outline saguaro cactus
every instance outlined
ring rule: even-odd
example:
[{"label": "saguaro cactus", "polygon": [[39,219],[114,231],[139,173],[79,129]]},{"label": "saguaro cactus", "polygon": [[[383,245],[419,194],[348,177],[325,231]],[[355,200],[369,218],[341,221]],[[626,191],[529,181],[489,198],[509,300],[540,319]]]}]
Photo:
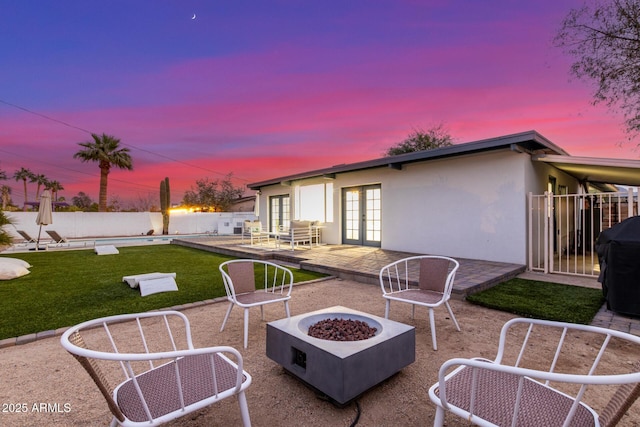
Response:
[{"label": "saguaro cactus", "polygon": [[160,184],[160,204],[163,222],[163,229],[162,234],[164,235],[168,234],[170,217],[169,210],[171,205],[169,178],[165,176],[165,178]]}]

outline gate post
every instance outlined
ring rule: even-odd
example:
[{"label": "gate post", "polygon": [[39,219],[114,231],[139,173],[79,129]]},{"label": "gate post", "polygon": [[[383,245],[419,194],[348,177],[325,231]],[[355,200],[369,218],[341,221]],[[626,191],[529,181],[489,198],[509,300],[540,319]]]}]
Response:
[{"label": "gate post", "polygon": [[527,226],[528,227],[527,232],[527,244],[528,248],[527,253],[527,271],[533,271],[533,227],[532,223],[533,219],[533,195],[530,191],[527,195],[528,221]]},{"label": "gate post", "polygon": [[544,201],[544,273],[547,274],[553,269],[553,258],[552,260],[553,248],[549,246],[552,245],[553,239],[550,235],[553,231],[553,227],[550,226],[550,219],[552,215],[551,208],[552,210],[552,193],[545,191],[544,196],[545,196]]}]

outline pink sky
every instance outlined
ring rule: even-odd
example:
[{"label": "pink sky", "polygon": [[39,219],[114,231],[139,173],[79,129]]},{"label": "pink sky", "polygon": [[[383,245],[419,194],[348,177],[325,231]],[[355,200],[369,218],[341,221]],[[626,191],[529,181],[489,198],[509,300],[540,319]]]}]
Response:
[{"label": "pink sky", "polygon": [[[125,201],[158,196],[160,181],[169,176],[174,204],[199,178],[219,179],[232,172],[238,185],[335,165],[380,157],[386,148],[404,139],[414,128],[428,128],[442,122],[458,144],[534,129],[573,155],[618,158],[637,158],[636,142],[619,143],[625,140],[621,115],[591,103],[592,86],[569,78],[570,59],[550,43],[561,20],[580,0],[527,2],[499,1],[469,2],[417,1],[300,3],[287,1],[159,2],[110,2],[106,5],[65,1],[54,4],[0,0],[0,54],[0,168],[10,176],[22,166],[62,183],[67,201],[82,190],[97,201],[99,170],[97,164],[84,164],[72,157],[80,148],[77,143],[91,139],[87,131],[115,135],[131,150],[135,171],[112,170],[109,181],[109,196]],[[24,197],[21,183],[9,179],[14,201],[20,204]],[[29,198],[33,200],[36,184],[31,184]]]}]

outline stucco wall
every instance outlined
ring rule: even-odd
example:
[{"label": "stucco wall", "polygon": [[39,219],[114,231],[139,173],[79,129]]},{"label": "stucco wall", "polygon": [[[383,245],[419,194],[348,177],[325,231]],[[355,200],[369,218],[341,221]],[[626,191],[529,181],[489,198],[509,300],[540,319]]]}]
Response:
[{"label": "stucco wall", "polygon": [[[129,236],[142,235],[153,229],[155,234],[162,234],[162,217],[160,212],[125,212],[102,213],[92,212],[53,212],[53,224],[42,227],[42,235],[46,236],[44,230],[55,230],[63,237],[71,238]],[[173,213],[170,218],[169,229],[169,234],[185,234],[204,233],[218,231],[222,234],[232,234],[237,223],[241,224],[246,219],[254,220],[255,216],[252,212],[240,212],[226,213]],[[4,228],[17,238],[21,238],[14,230],[23,230],[33,237],[37,237],[39,226],[35,223],[37,212],[7,212],[12,224]]]},{"label": "stucco wall", "polygon": [[[529,155],[506,149],[406,165],[400,170],[382,168],[339,174],[333,182],[334,222],[325,224],[323,239],[326,244],[342,244],[341,197],[343,188],[372,184],[382,184],[382,249],[446,255],[457,257],[526,264],[527,248],[527,195],[530,190],[539,195],[544,192],[550,175],[556,176],[558,185],[565,185],[574,193],[578,186],[574,179],[547,165],[532,162]],[[268,218],[268,198],[273,195],[289,194],[294,206],[294,186],[323,182],[316,179],[292,183],[292,187],[277,185],[261,189],[260,216],[266,226]]]},{"label": "stucco wall", "polygon": [[523,164],[530,159],[527,155],[506,151],[479,154],[452,159],[446,159],[410,166],[387,179],[383,185],[383,248],[422,253],[439,254],[467,258],[519,263],[525,263],[526,241],[525,189]]}]

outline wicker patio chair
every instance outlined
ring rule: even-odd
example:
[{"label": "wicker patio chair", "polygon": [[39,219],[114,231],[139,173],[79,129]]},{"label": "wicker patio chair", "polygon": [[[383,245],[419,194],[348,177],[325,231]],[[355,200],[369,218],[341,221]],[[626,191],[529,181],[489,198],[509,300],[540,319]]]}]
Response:
[{"label": "wicker patio chair", "polygon": [[[433,426],[443,426],[446,410],[477,425],[486,426],[614,426],[640,394],[640,364],[636,362],[622,373],[618,371],[596,373],[601,361],[623,347],[637,357],[640,346],[640,337],[613,330],[591,326],[534,319],[514,319],[503,325],[496,360],[455,358],[447,361],[439,369],[439,381],[430,388],[429,397],[438,406]],[[583,399],[588,386],[596,387],[606,385],[620,385],[599,416]],[[569,353],[568,344],[572,340],[586,347],[583,351]],[[551,331],[551,335],[542,334],[542,330]]]},{"label": "wicker patio chair", "polygon": [[[251,426],[245,391],[252,381],[251,376],[243,370],[243,358],[235,348],[223,346],[202,348],[193,348],[189,322],[184,314],[174,311],[159,311],[146,313],[121,315],[91,320],[68,329],[61,338],[62,346],[75,357],[89,374],[106,400],[113,417],[111,426],[156,426],[203,408],[229,397],[238,396],[242,421],[245,427]],[[114,387],[111,378],[119,369],[113,363],[119,366],[124,374],[124,380]]]},{"label": "wicker patio chair", "polygon": [[236,305],[244,309],[244,348],[248,347],[248,336],[249,308],[260,306],[262,320],[264,320],[264,305],[273,303],[284,302],[286,316],[290,317],[289,304],[293,282],[293,274],[289,269],[271,262],[251,259],[238,259],[222,263],[219,268],[223,278],[229,306],[224,318],[220,331],[223,331],[232,309]]},{"label": "wicker patio chair", "polygon": [[459,325],[448,302],[450,298],[456,272],[460,264],[452,258],[441,256],[429,256],[425,255],[409,257],[396,261],[385,266],[379,271],[379,279],[386,305],[385,310],[385,318],[389,318],[391,301],[407,303],[412,305],[412,318],[415,318],[415,305],[428,307],[433,349],[437,351],[437,346],[434,313],[434,308],[445,305],[456,328],[460,331]]}]

